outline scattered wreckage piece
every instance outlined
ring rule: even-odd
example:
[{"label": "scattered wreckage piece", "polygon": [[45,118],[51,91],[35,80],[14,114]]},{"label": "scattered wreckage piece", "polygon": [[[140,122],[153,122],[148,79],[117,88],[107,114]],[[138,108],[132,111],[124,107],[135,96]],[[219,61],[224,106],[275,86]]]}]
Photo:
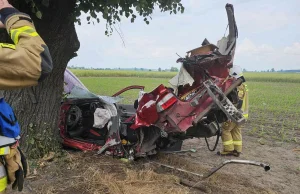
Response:
[{"label": "scattered wreckage piece", "polygon": [[270,165],[265,163],[255,161],[247,160],[227,160],[225,161],[224,161],[215,167],[210,169],[210,170],[203,174],[201,174],[189,171],[179,168],[170,165],[159,163],[161,162],[150,161],[149,163],[155,164],[159,166],[165,167],[171,169],[181,172],[193,175],[201,178],[201,180],[197,182],[189,181],[191,180],[180,179],[180,184],[194,188],[196,188],[206,193],[208,193],[210,189],[200,184],[201,182],[202,181],[210,177],[211,176],[223,167],[228,164],[239,164],[252,165],[260,167],[263,167],[265,171],[269,171],[270,169]]},{"label": "scattered wreckage piece", "polygon": [[235,160],[231,159],[233,160],[226,160],[221,163],[217,166],[211,169],[207,172],[203,174],[196,173],[172,166],[153,161],[150,161],[150,163],[156,164],[160,166],[166,167],[172,169],[182,172],[194,175],[201,178],[203,180],[209,177],[215,173],[223,167],[228,164],[240,164],[251,165],[261,167],[267,172],[268,171],[271,169],[269,164],[264,163],[255,161],[247,160]]}]

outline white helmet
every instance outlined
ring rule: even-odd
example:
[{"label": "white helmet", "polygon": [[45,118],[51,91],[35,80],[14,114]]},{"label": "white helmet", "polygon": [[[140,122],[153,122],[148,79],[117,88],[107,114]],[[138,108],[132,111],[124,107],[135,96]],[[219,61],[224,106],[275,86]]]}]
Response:
[{"label": "white helmet", "polygon": [[241,67],[239,66],[235,66],[235,64],[231,69],[230,68],[229,75],[237,79],[241,77],[243,77],[243,72]]}]

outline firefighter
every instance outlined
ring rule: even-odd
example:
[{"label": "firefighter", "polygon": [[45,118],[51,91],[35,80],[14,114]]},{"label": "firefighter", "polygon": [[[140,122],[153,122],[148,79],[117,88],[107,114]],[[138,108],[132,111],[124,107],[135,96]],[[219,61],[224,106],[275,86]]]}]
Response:
[{"label": "firefighter", "polygon": [[[241,126],[231,121],[227,121],[222,124],[222,136],[221,136],[223,144],[223,151],[218,152],[217,154],[223,156],[234,156],[239,157],[241,152],[242,152],[242,137]],[[237,87],[238,95],[239,100],[238,98],[237,104],[235,104],[238,109],[243,112],[243,115],[247,121],[248,117],[248,90],[247,86],[244,82],[245,82],[241,68],[238,66],[233,66],[230,70],[229,76],[231,77],[238,78],[242,78],[243,80],[244,81],[241,85]]]},{"label": "firefighter", "polygon": [[[32,20],[29,15],[20,12],[5,0],[0,0],[0,27],[5,28],[14,44],[0,43],[0,90],[8,90],[27,87],[35,86],[41,81],[45,79],[52,71],[52,59],[48,48],[45,43],[36,31],[35,27]],[[24,155],[18,145],[20,129],[16,121],[17,120],[8,120],[12,114],[12,110],[9,104],[5,103],[2,92],[0,92],[0,131],[0,194],[5,193],[8,185],[11,183],[14,190],[22,191],[24,181],[27,171],[27,163]],[[14,124],[11,126],[6,123]]]}]

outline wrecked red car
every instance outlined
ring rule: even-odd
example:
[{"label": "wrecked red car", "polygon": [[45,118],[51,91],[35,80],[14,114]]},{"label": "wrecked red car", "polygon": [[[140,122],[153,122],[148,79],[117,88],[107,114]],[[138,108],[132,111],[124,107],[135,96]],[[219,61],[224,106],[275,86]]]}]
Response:
[{"label": "wrecked red car", "polygon": [[[131,159],[155,154],[159,151],[172,150],[180,150],[182,141],[189,138],[208,138],[214,136],[220,136],[220,129],[219,124],[229,119],[240,124],[246,120],[233,104],[237,103],[238,97],[236,87],[246,80],[242,76],[238,79],[229,76],[229,70],[233,65],[235,51],[238,32],[234,16],[234,10],[231,4],[225,6],[227,12],[229,35],[221,39],[216,45],[212,44],[205,38],[201,47],[188,51],[186,57],[176,60],[182,65],[177,75],[169,81],[170,86],[160,85],[151,92],[145,92],[143,86],[131,86],[122,90],[111,97],[94,95],[69,71],[65,71],[65,91],[68,95],[61,107],[59,128],[63,146],[84,150],[96,150],[99,154],[104,153]],[[132,89],[138,89],[139,96],[132,105],[120,104],[120,94]]]}]

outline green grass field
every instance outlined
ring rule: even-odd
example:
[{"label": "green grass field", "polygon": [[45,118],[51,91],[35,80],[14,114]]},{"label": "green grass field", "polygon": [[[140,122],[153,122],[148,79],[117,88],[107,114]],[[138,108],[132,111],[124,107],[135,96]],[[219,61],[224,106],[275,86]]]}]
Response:
[{"label": "green grass field", "polygon": [[75,69],[70,70],[77,76],[80,77],[141,77],[146,78],[144,77],[151,78],[170,78],[177,74],[175,73],[177,72],[165,72],[145,71],[131,71],[111,70],[87,70]]},{"label": "green grass field", "polygon": [[[248,128],[249,133],[257,135],[262,138],[269,136],[282,141],[299,141],[300,135],[300,74],[274,73],[245,73],[250,96],[249,101],[250,105],[249,122]],[[95,70],[95,72],[88,70],[72,70],[75,74],[79,76],[81,81],[94,93],[102,95],[112,95],[124,87],[131,85],[141,85],[145,86],[145,91],[151,91],[160,84],[168,85],[168,80],[176,73],[166,72],[147,72],[113,71],[105,71]],[[132,103],[138,97],[138,90],[134,90],[125,93],[121,96],[125,97],[124,103]],[[92,72],[92,74],[87,73]]]},{"label": "green grass field", "polygon": [[[71,69],[71,70],[76,76],[81,77],[132,77],[153,78],[164,78],[169,79],[176,75],[176,72],[165,72],[143,71],[132,71],[110,70],[87,70],[75,69]],[[300,73],[276,73],[278,72],[272,73],[258,73],[246,72],[244,74],[248,81],[267,82],[283,82],[296,83],[300,83]]]}]

